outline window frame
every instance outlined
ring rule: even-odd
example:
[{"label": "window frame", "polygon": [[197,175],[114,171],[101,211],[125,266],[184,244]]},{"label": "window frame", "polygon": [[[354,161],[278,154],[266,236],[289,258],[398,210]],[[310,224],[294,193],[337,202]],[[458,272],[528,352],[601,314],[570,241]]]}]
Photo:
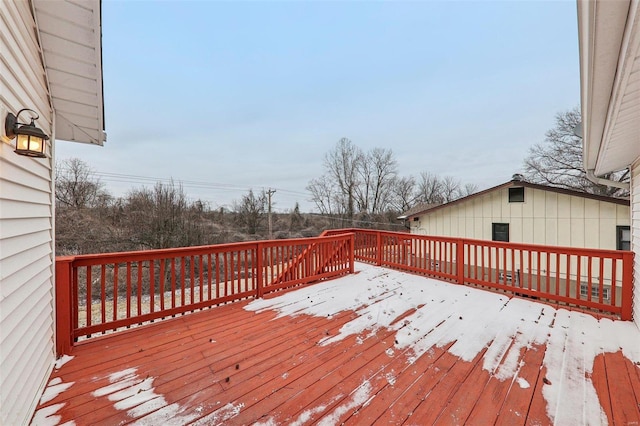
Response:
[{"label": "window frame", "polygon": [[[509,242],[510,238],[510,236],[509,223],[494,223],[496,222],[492,223],[492,241],[507,242]],[[502,239],[497,239],[497,235],[500,234],[504,234],[505,232],[503,231],[499,231],[495,228],[502,226],[506,227],[506,235],[506,240]]]},{"label": "window frame", "polygon": [[509,187],[508,190],[508,202],[511,203],[524,203],[525,201],[525,188],[523,187]]},{"label": "window frame", "polygon": [[[595,285],[591,285],[591,300],[595,299],[599,300],[599,286]],[[588,284],[580,284],[580,294],[581,298],[588,299]],[[610,300],[610,288],[607,286],[603,286],[603,300]]]},{"label": "window frame", "polygon": [[[616,228],[616,249],[619,250],[627,250],[627,251],[631,250],[631,237],[630,226],[624,225],[625,226],[619,225]],[[629,239],[625,240],[623,239],[624,231],[629,231]],[[623,248],[624,244],[628,244],[628,248]]]}]

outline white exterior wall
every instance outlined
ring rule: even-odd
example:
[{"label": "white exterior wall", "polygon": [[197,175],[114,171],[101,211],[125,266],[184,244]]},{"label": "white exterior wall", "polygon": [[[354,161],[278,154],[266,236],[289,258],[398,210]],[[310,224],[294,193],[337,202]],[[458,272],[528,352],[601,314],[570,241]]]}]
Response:
[{"label": "white exterior wall", "polygon": [[630,226],[630,210],[628,206],[532,188],[525,186],[525,202],[508,203],[508,188],[505,187],[435,211],[420,216],[418,221],[411,221],[411,232],[425,235],[462,237],[475,239],[492,240],[492,223],[509,223],[509,234],[510,242],[576,247],[608,249],[616,250],[616,226]]},{"label": "white exterior wall", "polygon": [[[0,141],[0,425],[16,425],[28,423],[54,361],[53,314],[53,247],[52,158],[36,159],[17,155],[13,151],[15,142]],[[0,119],[3,127],[7,112],[17,113],[21,108],[29,108],[37,111],[40,117],[36,124],[48,135],[53,136],[52,121],[44,68],[42,63],[34,20],[28,0],[0,1]],[[27,121],[24,114],[20,121]],[[52,153],[49,145],[46,152]]]},{"label": "white exterior wall", "polygon": [[631,168],[631,219],[632,223],[631,230],[631,248],[634,253],[634,284],[633,305],[632,309],[633,315],[633,319],[636,325],[640,328],[640,159],[636,159],[636,161]]}]

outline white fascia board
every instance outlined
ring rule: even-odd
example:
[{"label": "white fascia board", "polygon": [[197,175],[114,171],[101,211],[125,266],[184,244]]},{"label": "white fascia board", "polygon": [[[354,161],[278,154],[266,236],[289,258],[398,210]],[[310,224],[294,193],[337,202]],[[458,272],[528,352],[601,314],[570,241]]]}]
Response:
[{"label": "white fascia board", "polygon": [[609,111],[613,86],[615,80],[621,45],[630,4],[630,0],[610,1],[595,1],[579,0],[577,5],[580,60],[581,104],[583,127],[583,161],[586,169],[596,169],[598,158],[601,151],[603,134]]}]

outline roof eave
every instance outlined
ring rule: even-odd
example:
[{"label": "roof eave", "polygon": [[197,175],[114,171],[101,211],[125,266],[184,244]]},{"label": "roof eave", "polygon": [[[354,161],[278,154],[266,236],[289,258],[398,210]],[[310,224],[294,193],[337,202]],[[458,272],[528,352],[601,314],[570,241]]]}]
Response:
[{"label": "roof eave", "polygon": [[581,108],[583,128],[583,164],[586,170],[593,170],[599,175],[625,168],[629,165],[606,160],[606,146],[608,139],[604,136],[610,112],[615,82],[631,0],[622,0],[613,2],[578,0],[577,7],[580,66]]},{"label": "roof eave", "polygon": [[104,113],[102,49],[101,0],[86,0],[81,3],[67,1],[51,2],[47,0],[32,0],[44,64],[48,82],[55,123],[55,139],[99,145],[103,145],[106,140]]}]

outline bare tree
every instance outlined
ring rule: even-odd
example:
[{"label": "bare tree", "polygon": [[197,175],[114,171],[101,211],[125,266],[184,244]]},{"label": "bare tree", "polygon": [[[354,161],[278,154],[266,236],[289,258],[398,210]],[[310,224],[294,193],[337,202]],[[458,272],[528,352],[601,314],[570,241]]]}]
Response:
[{"label": "bare tree", "polygon": [[[596,184],[588,180],[583,165],[583,152],[582,139],[574,134],[574,129],[582,120],[579,108],[575,108],[556,114],[554,127],[546,132],[544,142],[535,145],[530,149],[524,165],[527,181],[596,194],[614,196],[622,196],[629,195],[626,191],[619,189]],[[602,177],[618,181],[629,181],[629,170],[625,171],[609,174]]]},{"label": "bare tree", "polygon": [[459,193],[459,198],[465,197],[473,194],[477,192],[478,190],[478,185],[470,183],[466,184],[460,188]]},{"label": "bare tree", "polygon": [[416,182],[414,176],[410,176],[406,177],[397,177],[394,179],[392,192],[393,196],[391,207],[397,212],[405,212],[415,205],[418,199],[418,194],[416,188]]},{"label": "bare tree", "polygon": [[294,208],[289,215],[289,230],[293,232],[301,231],[304,223],[304,219],[300,211],[298,202],[296,202]]},{"label": "bare tree", "polygon": [[344,207],[342,203],[342,200],[337,188],[331,182],[327,175],[322,175],[321,177],[312,179],[306,188],[311,194],[314,202],[320,213],[328,215],[340,215],[344,214]]},{"label": "bare tree", "polygon": [[446,176],[441,179],[441,191],[443,203],[448,203],[457,199],[461,197],[461,185],[459,181],[450,176]]},{"label": "bare tree", "polygon": [[362,153],[360,149],[352,143],[352,141],[346,138],[342,138],[338,142],[335,148],[325,155],[324,164],[327,171],[328,178],[334,182],[339,190],[340,195],[337,199],[341,200],[344,206],[345,215],[349,219],[353,219],[355,213],[356,191],[359,183],[358,176],[358,169],[359,165],[362,160]]},{"label": "bare tree", "polygon": [[188,201],[182,186],[172,182],[168,184],[157,182],[153,189],[143,188],[133,190],[128,194],[126,206],[130,238],[133,243],[144,248],[151,248],[155,249],[196,245],[204,243],[204,236],[200,224],[196,218],[199,205],[192,206]]},{"label": "bare tree", "polygon": [[110,194],[104,189],[104,185],[95,176],[95,172],[91,169],[87,163],[77,158],[69,158],[56,163],[56,173],[55,190],[56,202],[59,207],[84,208],[90,208],[108,204],[111,198]]},{"label": "bare tree", "polygon": [[245,228],[247,233],[252,235],[257,234],[258,230],[264,222],[266,216],[267,200],[267,196],[264,190],[256,196],[252,190],[249,190],[248,194],[243,196],[240,202],[234,203],[234,210],[236,214],[236,219],[237,223]]},{"label": "bare tree", "polygon": [[363,156],[357,166],[359,178],[359,184],[356,188],[356,192],[359,211],[362,213],[381,214],[388,209],[392,201],[392,194],[393,186],[397,173],[397,163],[390,149],[375,148]]},{"label": "bare tree", "polygon": [[429,204],[441,204],[444,202],[444,198],[442,194],[442,183],[440,179],[437,175],[425,171],[420,174],[420,179],[418,183],[418,192],[417,201]]}]

